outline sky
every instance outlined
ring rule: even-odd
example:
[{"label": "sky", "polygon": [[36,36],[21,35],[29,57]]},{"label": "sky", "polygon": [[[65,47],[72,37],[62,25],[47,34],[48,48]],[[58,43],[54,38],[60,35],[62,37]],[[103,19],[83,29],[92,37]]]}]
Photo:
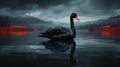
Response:
[{"label": "sky", "polygon": [[82,22],[93,21],[100,19],[107,18],[113,16],[120,15],[120,0],[0,0],[0,15],[5,15],[13,17],[29,17],[29,16],[37,18],[43,21],[58,22],[64,23],[68,23],[69,21],[70,14],[74,12],[78,14],[80,21],[76,21],[78,22]]}]

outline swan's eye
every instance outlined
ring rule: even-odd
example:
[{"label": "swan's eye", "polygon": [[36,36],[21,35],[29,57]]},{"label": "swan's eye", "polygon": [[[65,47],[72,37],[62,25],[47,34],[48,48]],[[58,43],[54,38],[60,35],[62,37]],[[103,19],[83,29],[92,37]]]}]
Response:
[{"label": "swan's eye", "polygon": [[75,19],[79,20],[78,16],[76,16]]}]

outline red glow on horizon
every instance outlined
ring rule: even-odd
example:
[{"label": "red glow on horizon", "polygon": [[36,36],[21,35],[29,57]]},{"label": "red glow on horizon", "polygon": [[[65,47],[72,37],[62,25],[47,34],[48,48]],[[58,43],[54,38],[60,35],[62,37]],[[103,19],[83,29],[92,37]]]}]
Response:
[{"label": "red glow on horizon", "polygon": [[111,36],[120,36],[120,25],[118,26],[119,25],[112,27],[109,25],[105,26],[101,27],[103,28],[99,28],[89,29],[90,32],[98,32],[103,33],[101,34],[108,37]]},{"label": "red glow on horizon", "polygon": [[27,34],[27,32],[14,32],[15,35],[22,36]]},{"label": "red glow on horizon", "polygon": [[25,35],[29,32],[33,32],[33,29],[28,28],[25,26],[17,26],[9,25],[7,26],[1,26],[0,29],[0,35],[14,35],[21,36]]}]

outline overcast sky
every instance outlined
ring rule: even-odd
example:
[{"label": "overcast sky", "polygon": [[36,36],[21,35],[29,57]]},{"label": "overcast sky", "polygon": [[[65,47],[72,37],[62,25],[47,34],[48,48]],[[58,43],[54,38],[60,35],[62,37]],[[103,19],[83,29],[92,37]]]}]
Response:
[{"label": "overcast sky", "polygon": [[69,17],[72,12],[76,12],[79,16],[80,21],[78,22],[83,22],[97,20],[102,18],[106,18],[112,16],[120,15],[120,0],[0,0],[0,15],[5,15],[17,17],[21,16],[25,17],[30,16],[38,18],[44,21],[59,22],[69,22]]}]

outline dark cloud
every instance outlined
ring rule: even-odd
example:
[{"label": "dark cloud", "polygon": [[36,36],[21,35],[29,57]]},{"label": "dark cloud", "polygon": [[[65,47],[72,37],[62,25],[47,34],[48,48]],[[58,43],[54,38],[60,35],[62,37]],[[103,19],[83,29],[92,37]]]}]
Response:
[{"label": "dark cloud", "polygon": [[69,17],[72,12],[77,12],[80,17],[80,21],[88,21],[97,20],[102,18],[102,19],[107,17],[114,16],[120,14],[120,0],[0,0],[0,8],[4,8],[2,9],[0,9],[0,15],[18,16],[32,16],[40,19],[45,21],[58,22],[69,22]]},{"label": "dark cloud", "polygon": [[6,8],[19,9],[31,8],[32,6],[45,8],[46,7],[55,6],[56,5],[69,3],[68,2],[72,0],[0,0],[0,4],[1,2],[0,7],[1,8]]},{"label": "dark cloud", "polygon": [[97,9],[102,9],[107,10],[105,9],[110,10],[112,9],[112,10],[116,9],[120,9],[120,0],[91,0],[90,2],[92,6],[93,6]]}]

